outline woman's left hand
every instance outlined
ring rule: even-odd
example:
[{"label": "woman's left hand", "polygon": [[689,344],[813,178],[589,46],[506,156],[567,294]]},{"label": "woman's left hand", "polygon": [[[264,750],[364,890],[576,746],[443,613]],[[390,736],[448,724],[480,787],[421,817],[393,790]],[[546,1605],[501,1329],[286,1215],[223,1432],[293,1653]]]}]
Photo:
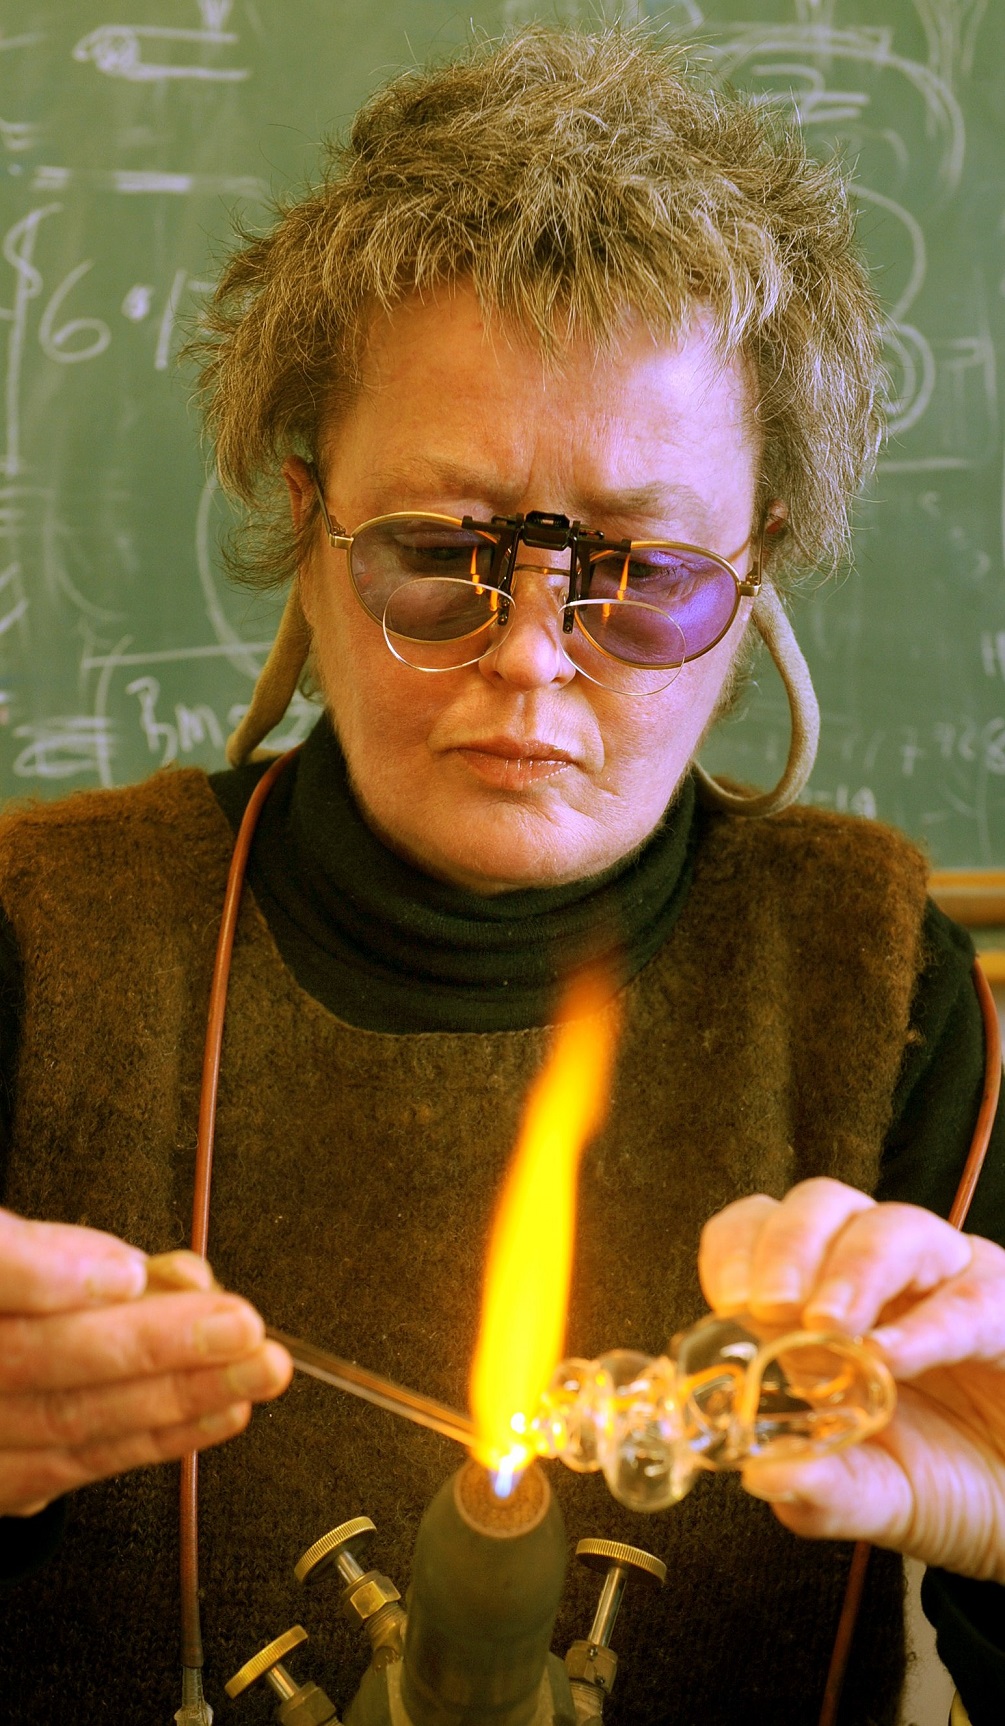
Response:
[{"label": "woman's left hand", "polygon": [[742,1473],[748,1491],[771,1502],[779,1519],[795,1533],[815,1537],[866,1540],[964,1575],[1005,1583],[1005,1250],[979,1236],[963,1235],[923,1208],[897,1203],[878,1204],[857,1190],[821,1177],[795,1186],[781,1202],[760,1194],[735,1202],[710,1220],[703,1232],[698,1267],[708,1304],[719,1314],[746,1310],[764,1320],[873,1336],[898,1382],[898,1406],[889,1425],[871,1439],[831,1456],[800,1462],[751,1461]]}]

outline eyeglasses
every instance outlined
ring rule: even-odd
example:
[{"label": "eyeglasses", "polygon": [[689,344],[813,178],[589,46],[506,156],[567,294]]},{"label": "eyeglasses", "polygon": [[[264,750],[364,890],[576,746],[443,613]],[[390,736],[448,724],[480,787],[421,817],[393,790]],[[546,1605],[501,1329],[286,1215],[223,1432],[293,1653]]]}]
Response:
[{"label": "eyeglasses", "polygon": [[703,548],[673,541],[611,540],[561,515],[535,512],[485,521],[424,512],[396,512],[367,520],[352,534],[340,533],[332,523],[315,469],[311,471],[330,545],[346,552],[354,592],[367,613],[380,624],[392,655],[414,669],[436,673],[471,666],[498,646],[518,602],[513,587],[521,546],[568,554],[568,571],[540,571],[560,575],[568,584],[562,608],[562,650],[577,671],[608,690],[632,696],[655,694],[669,686],[684,664],[710,651],[730,629],[742,597],[756,597],[761,581],[761,549],[749,576],[743,580],[729,561]]}]

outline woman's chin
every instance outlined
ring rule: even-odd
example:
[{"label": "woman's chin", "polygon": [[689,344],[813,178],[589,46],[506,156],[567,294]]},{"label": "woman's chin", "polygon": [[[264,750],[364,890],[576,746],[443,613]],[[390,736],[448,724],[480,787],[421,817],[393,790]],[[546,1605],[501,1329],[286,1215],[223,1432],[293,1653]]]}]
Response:
[{"label": "woman's chin", "polygon": [[491,817],[457,822],[448,834],[424,836],[408,848],[410,856],[429,874],[479,894],[492,895],[508,891],[555,887],[602,871],[617,859],[608,856],[599,836],[588,831],[590,824],[573,816],[565,823],[504,809]]}]

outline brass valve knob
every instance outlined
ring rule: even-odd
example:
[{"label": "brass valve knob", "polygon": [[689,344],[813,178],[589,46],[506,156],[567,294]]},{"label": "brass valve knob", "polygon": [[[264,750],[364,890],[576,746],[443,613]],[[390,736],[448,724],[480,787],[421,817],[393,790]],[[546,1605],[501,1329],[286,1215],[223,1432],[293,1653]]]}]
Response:
[{"label": "brass valve knob", "polygon": [[226,1692],[233,1700],[263,1676],[281,1701],[275,1716],[282,1726],[339,1726],[334,1705],[323,1690],[311,1682],[299,1687],[282,1663],[283,1657],[308,1639],[306,1630],[297,1624],[269,1643],[239,1669],[225,1685]]},{"label": "brass valve knob", "polygon": [[666,1576],[666,1565],[652,1554],[619,1542],[589,1537],[577,1543],[576,1555],[584,1564],[604,1574],[604,1582],[588,1638],[574,1642],[566,1655],[565,1663],[580,1721],[601,1718],[604,1698],[611,1693],[617,1669],[617,1657],[609,1645],[630,1572],[642,1575],[651,1585],[662,1586]]},{"label": "brass valve knob", "polygon": [[354,1553],[376,1530],[371,1520],[363,1515],[339,1525],[322,1536],[302,1555],[295,1566],[296,1579],[302,1582],[319,1575],[334,1564],[344,1584],[342,1602],[344,1610],[365,1628],[371,1644],[373,1667],[380,1669],[402,1658],[406,1614],[399,1604],[401,1594],[390,1580],[375,1569],[365,1571]]},{"label": "brass valve knob", "polygon": [[358,1579],[364,1573],[354,1555],[354,1549],[365,1543],[367,1537],[377,1531],[369,1517],[360,1516],[334,1528],[319,1538],[297,1561],[294,1572],[297,1580],[303,1582],[312,1574],[318,1574],[334,1562],[346,1583]]}]

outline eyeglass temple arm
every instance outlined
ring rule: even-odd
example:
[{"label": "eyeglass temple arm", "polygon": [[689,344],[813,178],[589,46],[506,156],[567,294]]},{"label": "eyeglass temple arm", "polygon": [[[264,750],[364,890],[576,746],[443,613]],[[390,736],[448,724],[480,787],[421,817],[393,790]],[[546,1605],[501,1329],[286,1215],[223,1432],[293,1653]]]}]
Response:
[{"label": "eyeglass temple arm", "polygon": [[350,550],[354,536],[337,533],[329,513],[315,464],[311,462],[307,464],[320,508],[325,529],[330,545],[336,549]]},{"label": "eyeglass temple arm", "polygon": [[740,585],[740,593],[745,596],[757,597],[764,578],[764,562],[768,537],[785,536],[789,531],[788,515],[774,516],[767,514],[764,520],[757,538],[756,556],[747,580]]},{"label": "eyeglass temple arm", "polygon": [[765,537],[770,528],[766,521],[757,537],[755,558],[747,578],[738,583],[739,596],[757,598],[762,584],[765,543]]}]

